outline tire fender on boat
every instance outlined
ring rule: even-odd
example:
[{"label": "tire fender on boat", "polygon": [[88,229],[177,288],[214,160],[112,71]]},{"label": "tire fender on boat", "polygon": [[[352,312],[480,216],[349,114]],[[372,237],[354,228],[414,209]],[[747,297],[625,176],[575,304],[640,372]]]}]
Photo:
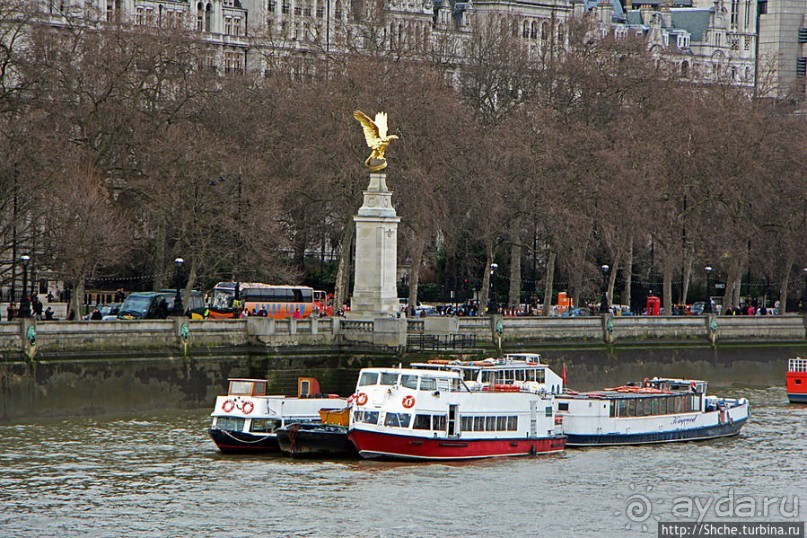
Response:
[{"label": "tire fender on boat", "polygon": [[414,396],[410,395],[407,395],[407,396],[403,398],[402,404],[404,408],[408,409],[412,408],[415,404],[415,400]]},{"label": "tire fender on boat", "polygon": [[222,405],[222,409],[225,413],[229,413],[230,412],[234,409],[235,405],[234,401],[229,399],[224,401]]},{"label": "tire fender on boat", "polygon": [[242,412],[245,414],[250,414],[254,409],[254,404],[250,401],[246,401],[242,406]]}]

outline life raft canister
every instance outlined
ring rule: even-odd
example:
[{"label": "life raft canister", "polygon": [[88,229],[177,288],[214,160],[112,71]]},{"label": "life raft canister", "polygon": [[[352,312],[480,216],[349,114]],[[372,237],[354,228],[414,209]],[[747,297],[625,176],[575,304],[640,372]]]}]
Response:
[{"label": "life raft canister", "polygon": [[224,401],[222,405],[222,409],[225,413],[229,413],[230,412],[234,409],[235,405],[234,401],[229,399]]},{"label": "life raft canister", "polygon": [[415,404],[415,400],[414,396],[410,395],[408,395],[403,398],[402,404],[404,408],[408,409],[412,408]]}]

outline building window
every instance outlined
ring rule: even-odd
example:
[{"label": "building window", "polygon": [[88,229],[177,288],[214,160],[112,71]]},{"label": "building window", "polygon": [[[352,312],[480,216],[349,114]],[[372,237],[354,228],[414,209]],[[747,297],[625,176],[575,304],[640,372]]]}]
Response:
[{"label": "building window", "polygon": [[289,0],[282,0],[282,13],[285,14],[289,14],[290,6],[290,4]]},{"label": "building window", "polygon": [[275,12],[276,6],[276,1],[274,0],[269,0],[268,5],[268,11],[271,13]]},{"label": "building window", "polygon": [[197,13],[196,30],[201,33],[204,29],[204,7],[202,3],[197,3]]},{"label": "building window", "polygon": [[228,16],[224,18],[224,33],[227,35],[231,35],[232,31],[232,18]]}]

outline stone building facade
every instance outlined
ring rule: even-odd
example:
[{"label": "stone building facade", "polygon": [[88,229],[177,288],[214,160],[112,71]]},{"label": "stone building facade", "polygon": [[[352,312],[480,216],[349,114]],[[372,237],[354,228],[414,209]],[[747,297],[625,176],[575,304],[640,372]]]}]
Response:
[{"label": "stone building facade", "polygon": [[53,24],[70,17],[90,22],[121,22],[141,26],[173,27],[202,33],[211,47],[208,56],[201,61],[206,68],[224,72],[261,71],[268,75],[283,62],[283,70],[305,76],[313,69],[310,59],[325,54],[375,48],[394,53],[406,47],[407,52],[426,50],[426,45],[450,36],[457,44],[455,61],[461,63],[461,42],[471,34],[473,18],[492,17],[501,19],[502,29],[525,41],[531,51],[537,51],[548,43],[563,43],[569,17],[593,16],[602,33],[613,32],[617,35],[642,34],[656,53],[675,64],[681,78],[696,81],[726,80],[760,93],[781,95],[793,87],[805,92],[804,76],[807,41],[807,0],[639,0],[576,0],[520,1],[483,0],[462,2],[451,0],[38,0]]}]

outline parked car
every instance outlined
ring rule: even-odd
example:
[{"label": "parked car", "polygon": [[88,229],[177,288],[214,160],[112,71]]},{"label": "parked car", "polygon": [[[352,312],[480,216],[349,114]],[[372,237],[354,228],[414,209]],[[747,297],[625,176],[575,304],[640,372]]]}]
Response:
[{"label": "parked car", "polygon": [[[705,306],[706,302],[702,301],[694,302],[689,310],[692,315],[700,315],[704,314]],[[714,302],[714,300],[711,300],[712,313],[719,314],[721,311],[721,307]]]},{"label": "parked car", "polygon": [[121,303],[110,303],[101,307],[100,310],[102,316],[102,320],[105,321],[117,320],[119,311],[120,311]]},{"label": "parked car", "polygon": [[562,317],[572,317],[591,316],[592,314],[591,310],[587,308],[583,307],[578,307],[574,308],[568,309],[561,314]]}]

